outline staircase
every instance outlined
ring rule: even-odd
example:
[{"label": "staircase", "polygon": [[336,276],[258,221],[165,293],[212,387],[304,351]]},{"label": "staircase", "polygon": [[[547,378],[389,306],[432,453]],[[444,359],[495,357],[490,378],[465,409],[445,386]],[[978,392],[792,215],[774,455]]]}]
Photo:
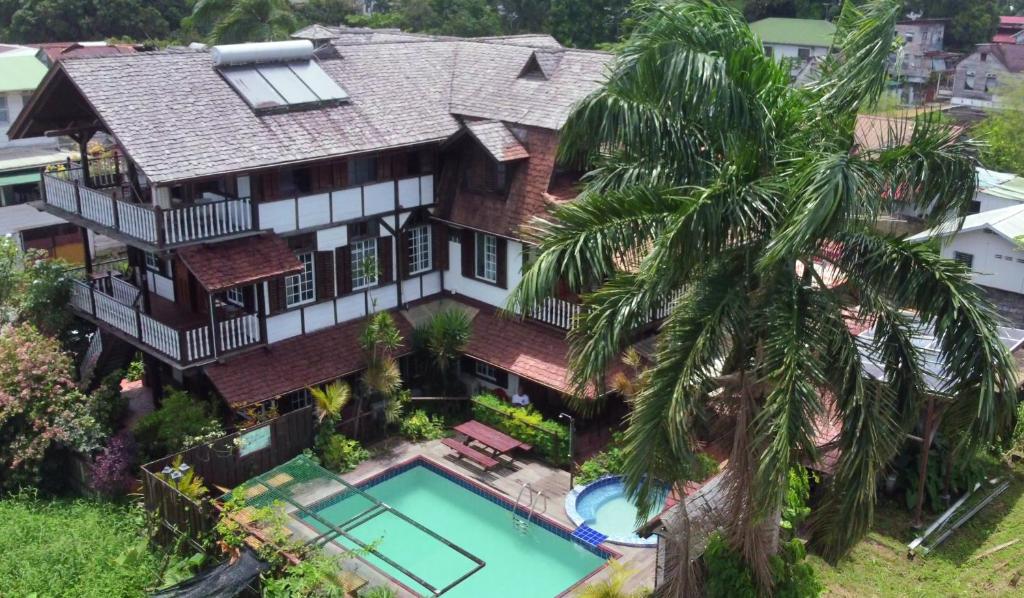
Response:
[{"label": "staircase", "polygon": [[110,334],[104,335],[101,330],[97,329],[79,366],[79,387],[86,392],[94,390],[105,377],[116,370],[126,368],[129,364],[137,351],[135,347]]}]

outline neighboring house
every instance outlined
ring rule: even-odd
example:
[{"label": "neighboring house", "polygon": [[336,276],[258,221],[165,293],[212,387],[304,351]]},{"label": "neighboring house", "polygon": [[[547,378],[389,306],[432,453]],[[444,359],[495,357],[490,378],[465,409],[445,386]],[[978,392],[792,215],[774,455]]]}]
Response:
[{"label": "neighboring house", "polygon": [[579,306],[570,295],[552,299],[524,320],[500,315],[529,255],[521,227],[553,201],[571,200],[580,174],[560,169],[555,162],[559,132],[575,103],[600,86],[610,55],[561,47],[551,37],[534,35],[474,40],[319,27],[302,31],[313,40],[144,53],[60,62],[50,71],[34,101],[12,129],[17,138],[37,136],[54,127],[77,131],[80,144],[101,131],[120,142],[121,161],[85,162],[82,167],[45,176],[45,210],[126,243],[133,276],[76,285],[72,304],[78,313],[146,353],[147,381],[154,387],[173,380],[196,389],[214,388],[235,411],[276,404],[282,412],[308,402],[306,388],[355,374],[366,366],[357,338],[368,313],[392,309],[403,333],[446,305],[472,316],[473,334],[461,367],[473,385],[525,391],[535,402],[559,399],[569,390],[566,331]]},{"label": "neighboring house", "polygon": [[104,41],[93,41],[91,42],[50,42],[26,45],[42,50],[44,60],[48,67],[59,61],[68,59],[126,54],[133,54],[144,49],[143,46],[128,44],[116,44]]},{"label": "neighboring house", "polygon": [[971,208],[971,213],[979,213],[1009,207],[1018,206],[1024,204],[1024,178],[1010,173],[1004,173],[978,168],[978,192]]},{"label": "neighboring house", "polygon": [[890,73],[898,81],[901,103],[915,105],[931,100],[937,88],[939,76],[950,74],[957,54],[944,52],[944,36],[946,19],[917,19],[898,22],[896,26],[896,34],[902,41],[902,46],[899,52],[893,56],[890,67]]},{"label": "neighboring house", "polygon": [[960,62],[957,66],[954,81],[951,102],[954,105],[988,108],[999,105],[999,90],[1009,85],[1017,85],[1024,82],[1024,45],[987,43],[978,45],[976,51]]},{"label": "neighboring house", "polygon": [[908,239],[922,242],[937,238],[941,245],[941,256],[963,262],[971,268],[973,281],[986,289],[1002,315],[1013,325],[1020,326],[1024,321],[1024,203],[973,214],[966,217],[961,228],[957,230],[955,224],[949,224],[924,231]]},{"label": "neighboring house", "polygon": [[772,18],[759,20],[750,24],[750,28],[762,41],[766,54],[780,61],[789,59],[793,64],[793,74],[795,78],[805,63],[815,58],[826,56],[832,46],[836,28],[831,22],[821,20],[782,18]]},{"label": "neighboring house", "polygon": [[1024,16],[1001,16],[999,26],[997,32],[993,37],[992,42],[999,44],[1024,44]]}]

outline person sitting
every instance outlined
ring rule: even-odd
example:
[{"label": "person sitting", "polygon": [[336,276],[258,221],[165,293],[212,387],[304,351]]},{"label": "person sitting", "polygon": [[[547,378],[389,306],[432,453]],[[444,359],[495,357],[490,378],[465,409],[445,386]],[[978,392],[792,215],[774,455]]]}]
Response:
[{"label": "person sitting", "polygon": [[519,386],[516,393],[512,396],[511,401],[512,405],[517,406],[526,406],[530,404],[530,399],[528,395],[524,392],[521,386]]}]

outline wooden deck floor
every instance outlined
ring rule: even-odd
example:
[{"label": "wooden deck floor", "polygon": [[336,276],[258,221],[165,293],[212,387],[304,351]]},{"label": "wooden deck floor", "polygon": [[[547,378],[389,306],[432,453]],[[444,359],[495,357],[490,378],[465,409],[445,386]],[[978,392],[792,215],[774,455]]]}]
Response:
[{"label": "wooden deck floor", "polygon": [[[570,528],[574,527],[564,510],[564,500],[570,489],[568,472],[562,471],[535,460],[516,458],[511,467],[503,465],[488,472],[483,472],[472,463],[454,458],[451,451],[438,441],[411,443],[392,439],[371,447],[376,456],[360,465],[357,469],[342,476],[348,482],[355,483],[421,454],[507,496],[510,500],[514,501],[524,484],[529,483],[531,487],[548,497],[549,507],[544,515]],[[652,548],[634,548],[610,544],[609,547],[622,555],[620,562],[628,569],[636,572],[625,588],[630,591],[644,587],[652,588],[654,583],[655,557],[656,550]],[[591,581],[602,580],[609,574],[607,568],[593,577]]]}]

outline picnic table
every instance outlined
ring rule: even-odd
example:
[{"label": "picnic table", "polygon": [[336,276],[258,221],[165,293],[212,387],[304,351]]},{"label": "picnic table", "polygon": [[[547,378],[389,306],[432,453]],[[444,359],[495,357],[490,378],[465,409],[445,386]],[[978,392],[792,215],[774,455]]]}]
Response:
[{"label": "picnic table", "polygon": [[529,450],[531,446],[475,420],[471,420],[454,427],[454,430],[479,443],[489,448],[499,455],[517,448]]}]

